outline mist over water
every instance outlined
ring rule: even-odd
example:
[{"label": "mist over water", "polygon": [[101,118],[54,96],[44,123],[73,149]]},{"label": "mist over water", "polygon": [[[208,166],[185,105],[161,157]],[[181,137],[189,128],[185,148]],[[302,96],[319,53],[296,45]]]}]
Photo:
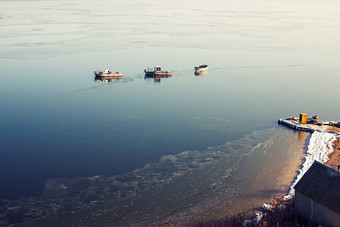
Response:
[{"label": "mist over water", "polygon": [[[258,205],[277,193],[287,191],[301,160],[306,134],[298,135],[291,131],[275,126],[277,118],[305,112],[325,120],[339,120],[338,90],[340,49],[338,42],[340,36],[339,3],[335,1],[263,1],[126,1],[8,1],[0,0],[0,108],[0,195],[5,207],[16,207],[17,203],[27,206],[28,196],[51,208],[41,212],[73,211],[97,206],[116,210],[117,217],[107,216],[108,221],[114,219],[115,223],[126,224],[134,217],[142,223],[172,223],[176,219],[181,222],[220,216],[230,209],[235,210]],[[160,82],[144,78],[143,69],[157,64],[173,72],[173,78],[162,78]],[[94,81],[93,70],[106,68],[122,72],[124,76],[123,80]],[[23,216],[19,220],[28,220],[41,205],[30,205],[25,212],[15,211]],[[200,64],[209,64],[208,74],[194,76],[193,67]],[[273,167],[279,173],[271,177],[264,173]],[[132,200],[135,205],[125,211],[120,209]],[[6,211],[2,211],[0,219],[5,219]],[[293,170],[286,169],[290,162]]]}]

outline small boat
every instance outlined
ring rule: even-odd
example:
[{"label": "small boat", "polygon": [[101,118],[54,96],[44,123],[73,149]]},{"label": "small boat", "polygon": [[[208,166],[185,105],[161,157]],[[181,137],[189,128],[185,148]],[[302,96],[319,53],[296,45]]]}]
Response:
[{"label": "small boat", "polygon": [[103,71],[102,70],[98,70],[94,71],[95,77],[99,77],[114,78],[121,78],[123,77],[122,73],[118,72],[112,72],[111,70],[107,69]]},{"label": "small boat", "polygon": [[195,73],[199,73],[198,74],[202,72],[207,71],[208,67],[208,65],[200,65],[196,67],[195,68]]},{"label": "small boat", "polygon": [[161,69],[161,66],[156,66],[153,68],[149,68],[144,70],[145,74],[145,77],[170,77],[172,76],[172,72],[168,71],[165,71]]}]

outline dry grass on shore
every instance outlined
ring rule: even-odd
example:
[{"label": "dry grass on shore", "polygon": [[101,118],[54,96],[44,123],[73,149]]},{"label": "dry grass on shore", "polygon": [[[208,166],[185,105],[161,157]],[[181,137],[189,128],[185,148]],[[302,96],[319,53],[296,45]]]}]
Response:
[{"label": "dry grass on shore", "polygon": [[338,171],[338,168],[340,164],[340,137],[337,137],[335,141],[332,143],[334,151],[328,155],[329,159],[326,163],[323,163],[326,165]]}]

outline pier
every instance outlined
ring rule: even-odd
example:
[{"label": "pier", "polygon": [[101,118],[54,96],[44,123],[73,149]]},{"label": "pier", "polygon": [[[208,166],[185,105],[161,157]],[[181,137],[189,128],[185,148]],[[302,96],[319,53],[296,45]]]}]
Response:
[{"label": "pier", "polygon": [[319,121],[319,119],[316,115],[311,118],[307,118],[307,114],[300,114],[300,118],[294,117],[290,117],[278,120],[278,124],[281,124],[286,126],[295,130],[310,132],[318,131],[321,132],[329,132],[333,133],[340,134],[340,122],[332,121]]}]

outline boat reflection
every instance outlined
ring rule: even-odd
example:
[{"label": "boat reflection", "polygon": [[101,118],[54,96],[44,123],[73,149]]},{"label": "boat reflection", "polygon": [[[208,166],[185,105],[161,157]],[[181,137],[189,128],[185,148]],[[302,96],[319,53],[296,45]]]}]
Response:
[{"label": "boat reflection", "polygon": [[150,76],[146,75],[144,78],[145,80],[149,80],[153,79],[155,83],[160,83],[162,78],[167,78],[172,76]]},{"label": "boat reflection", "polygon": [[207,74],[208,71],[206,70],[204,71],[196,71],[195,70],[194,75],[199,76],[201,76]]},{"label": "boat reflection", "polygon": [[112,81],[113,80],[118,80],[122,78],[116,78],[108,77],[100,76],[96,76],[94,79],[95,83],[97,81],[102,81],[106,83],[108,83]]}]

